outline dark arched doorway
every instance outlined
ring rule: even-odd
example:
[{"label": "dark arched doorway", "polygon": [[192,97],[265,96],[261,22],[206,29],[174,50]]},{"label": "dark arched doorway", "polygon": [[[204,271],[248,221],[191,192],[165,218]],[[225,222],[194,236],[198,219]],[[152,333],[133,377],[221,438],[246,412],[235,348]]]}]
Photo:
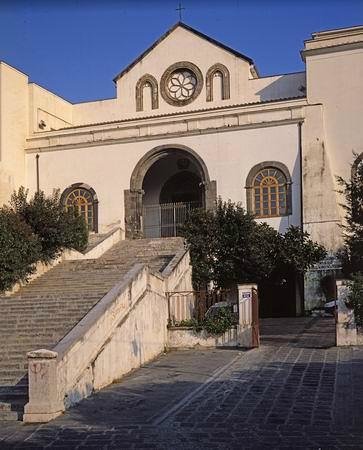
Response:
[{"label": "dark arched doorway", "polygon": [[[161,189],[158,208],[159,210],[159,218],[157,222],[160,227],[160,236],[165,237],[176,236],[180,234],[180,228],[187,218],[189,212],[194,209],[203,207],[205,203],[204,198],[204,186],[201,177],[197,174],[187,170],[184,170],[171,176],[164,184]],[[146,226],[145,228],[146,236],[148,235]],[[147,224],[147,217],[145,217],[145,224]],[[146,206],[144,210],[148,210]]]},{"label": "dark arched doorway", "polygon": [[207,169],[202,159],[196,153],[184,146],[175,146],[171,147],[161,146],[146,154],[136,166],[131,177],[130,190],[125,191],[125,211],[126,237],[166,237],[178,235],[181,225],[191,209],[199,207],[213,208],[216,197],[216,183],[210,181]]}]

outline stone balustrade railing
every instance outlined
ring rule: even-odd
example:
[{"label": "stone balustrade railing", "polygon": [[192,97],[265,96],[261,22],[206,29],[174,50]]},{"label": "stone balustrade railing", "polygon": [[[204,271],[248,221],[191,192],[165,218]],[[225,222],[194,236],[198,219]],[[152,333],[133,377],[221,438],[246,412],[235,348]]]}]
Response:
[{"label": "stone balustrade railing", "polygon": [[58,416],[67,408],[88,396],[94,391],[100,389],[163,352],[167,344],[167,326],[168,312],[166,290],[191,286],[189,259],[189,253],[185,251],[177,255],[164,270],[162,275],[152,273],[148,267],[142,264],[137,264],[91,310],[52,350],[41,349],[28,353],[29,401],[25,406],[24,422],[46,422]]}]

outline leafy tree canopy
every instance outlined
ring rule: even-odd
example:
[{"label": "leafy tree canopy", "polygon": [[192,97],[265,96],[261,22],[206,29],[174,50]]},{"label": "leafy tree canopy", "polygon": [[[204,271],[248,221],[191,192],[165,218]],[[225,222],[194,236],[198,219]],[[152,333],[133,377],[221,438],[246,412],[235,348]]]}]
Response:
[{"label": "leafy tree canopy", "polygon": [[35,269],[35,263],[41,258],[41,245],[38,238],[33,232],[30,226],[25,223],[14,211],[7,207],[0,208],[0,292],[10,289],[16,281],[25,280]]},{"label": "leafy tree canopy", "polygon": [[59,192],[55,191],[51,196],[47,197],[42,191],[36,192],[32,198],[28,201],[28,191],[24,187],[20,187],[18,192],[14,192],[11,198],[10,205],[13,211],[19,215],[23,221],[27,223],[38,237],[42,248],[41,259],[44,262],[48,262],[56,257],[66,248],[73,248],[79,251],[84,250],[87,245],[88,239],[88,231],[87,226],[83,218],[70,211],[66,211],[60,200]]},{"label": "leafy tree canopy", "polygon": [[354,155],[354,160],[352,166],[352,175],[350,180],[346,181],[342,178],[338,176],[338,182],[342,187],[341,193],[346,197],[346,202],[343,206],[345,213],[346,224],[343,226],[344,230],[344,236],[345,246],[340,253],[343,265],[343,269],[346,275],[349,276],[354,273],[363,272],[363,162],[362,155]]},{"label": "leafy tree canopy", "polygon": [[36,193],[32,199],[28,200],[28,191],[22,187],[12,195],[10,206],[3,206],[0,210],[0,292],[10,289],[17,281],[25,281],[34,271],[38,260],[47,263],[58,256],[64,248],[72,248],[81,251],[86,247],[88,239],[88,228],[82,217],[74,215],[74,213],[65,211],[57,192],[47,198],[43,192]]},{"label": "leafy tree canopy", "polygon": [[193,280],[196,286],[203,286],[212,281],[216,287],[225,287],[238,282],[260,282],[271,277],[282,279],[288,273],[302,273],[318,261],[326,256],[326,250],[321,246],[311,241],[308,234],[302,231],[297,227],[290,227],[284,235],[279,233],[274,229],[265,223],[259,223],[255,221],[253,216],[244,210],[241,205],[230,201],[224,202],[219,198],[215,210],[211,211],[193,210],[183,229],[183,233],[190,248],[191,260],[193,268]]}]

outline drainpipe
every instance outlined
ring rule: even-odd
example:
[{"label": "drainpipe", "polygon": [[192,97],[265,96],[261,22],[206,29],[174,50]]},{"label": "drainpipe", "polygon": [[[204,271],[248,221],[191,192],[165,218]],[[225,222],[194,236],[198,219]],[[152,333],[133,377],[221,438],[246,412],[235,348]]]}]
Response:
[{"label": "drainpipe", "polygon": [[[298,151],[299,155],[300,175],[300,223],[301,231],[304,232],[303,211],[303,168],[302,145],[302,128],[303,122],[298,122]],[[301,289],[301,300],[300,298],[301,315],[303,315],[305,310],[304,305],[305,307],[305,280],[303,274],[302,278]]]},{"label": "drainpipe", "polygon": [[303,212],[303,169],[302,164],[303,166],[302,147],[302,122],[298,122],[298,151],[299,155],[300,175],[300,226],[302,231],[304,231]]},{"label": "drainpipe", "polygon": [[36,157],[36,181],[37,187],[37,191],[38,193],[40,189],[39,186],[39,154],[37,154]]}]

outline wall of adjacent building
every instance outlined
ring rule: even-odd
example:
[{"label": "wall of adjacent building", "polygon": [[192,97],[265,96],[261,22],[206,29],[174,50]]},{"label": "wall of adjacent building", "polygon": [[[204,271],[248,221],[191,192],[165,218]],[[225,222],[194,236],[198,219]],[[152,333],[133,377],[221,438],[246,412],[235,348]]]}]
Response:
[{"label": "wall of adjacent building", "polygon": [[29,103],[30,107],[29,126],[29,134],[45,131],[54,130],[73,125],[73,105],[67,101],[53,93],[34,83],[29,83]]},{"label": "wall of adjacent building", "polygon": [[363,27],[354,27],[349,29],[314,34],[311,40],[306,41],[303,56],[306,62],[307,84],[307,99],[310,106],[307,110],[303,135],[304,145],[303,149],[304,203],[304,221],[307,229],[315,239],[327,245],[330,250],[337,250],[342,244],[342,231],[339,225],[343,222],[345,212],[341,205],[346,200],[337,193],[339,186],[335,178],[340,175],[347,180],[351,178],[351,164],[353,160],[353,153],[363,153],[363,131],[362,122],[363,112],[362,91],[363,69]]},{"label": "wall of adjacent building", "polygon": [[[8,202],[12,193],[22,185],[27,186],[27,180],[25,166],[25,158],[26,138],[33,133],[61,128],[72,124],[72,105],[58,96],[35,84],[28,82],[28,76],[15,68],[3,62],[0,62],[0,205]],[[35,159],[31,163],[33,174],[36,171]],[[38,127],[42,120],[46,126],[42,129]]]},{"label": "wall of adjacent building", "polygon": [[14,189],[26,184],[25,169],[25,160],[24,155],[25,141],[28,131],[28,77],[21,72],[11,67],[5,63],[0,62],[0,205],[8,202]]},{"label": "wall of adjacent building", "polygon": [[306,92],[306,72],[296,72],[298,73],[293,73],[262,77],[248,80],[248,97],[249,101],[270,101],[276,99],[292,98],[295,97],[304,96]]}]

